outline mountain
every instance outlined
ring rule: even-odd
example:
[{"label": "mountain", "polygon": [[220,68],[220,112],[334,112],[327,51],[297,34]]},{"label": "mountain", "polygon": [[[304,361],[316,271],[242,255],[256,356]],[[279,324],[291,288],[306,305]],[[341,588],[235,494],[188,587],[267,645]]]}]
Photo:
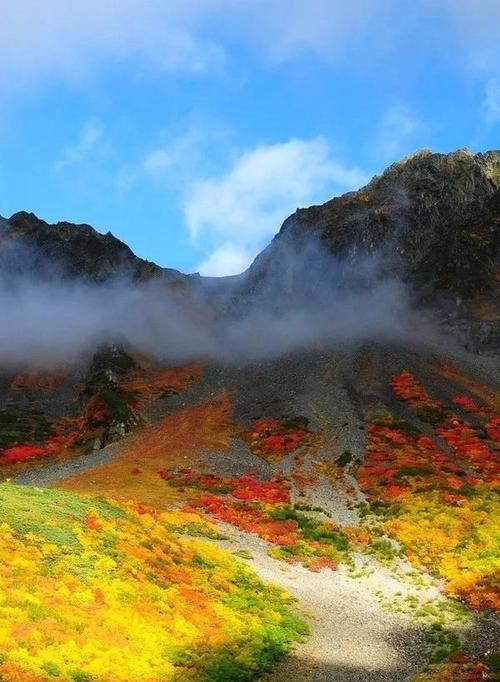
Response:
[{"label": "mountain", "polygon": [[273,241],[256,259],[236,290],[235,297],[255,296],[280,282],[295,292],[300,291],[310,277],[312,263],[303,268],[295,262],[291,269],[288,252],[303,253],[312,236],[330,253],[350,265],[350,272],[367,256],[377,254],[378,272],[396,276],[409,286],[415,306],[431,305],[440,323],[453,330],[467,347],[475,351],[497,352],[500,347],[500,151],[494,151],[473,155],[464,149],[447,155],[420,151],[393,165],[363,188],[333,199],[320,206],[299,209],[285,221]]},{"label": "mountain", "polygon": [[[243,289],[255,286],[266,274],[266,269],[279,268],[281,247],[286,243],[300,242],[313,234],[330,253],[354,260],[364,254],[386,249],[398,274],[424,292],[444,292],[460,296],[470,296],[490,288],[498,267],[500,241],[499,228],[500,151],[492,151],[473,155],[465,149],[444,155],[421,150],[392,165],[380,176],[375,176],[365,187],[333,199],[322,205],[299,209],[285,221],[270,246],[259,255],[244,279]],[[103,281],[122,271],[138,280],[154,277],[183,277],[178,271],[163,268],[135,256],[128,247],[109,233],[102,235],[88,225],[75,225],[65,222],[49,225],[31,213],[19,212],[7,220],[0,218],[2,247],[10,243],[26,246],[37,251],[41,260],[47,259],[67,276]]]},{"label": "mountain", "polygon": [[[86,225],[48,224],[25,212],[0,221],[0,305],[5,305],[0,348],[21,351],[0,362],[0,475],[15,482],[0,485],[2,575],[10,598],[0,610],[0,626],[5,635],[0,658],[2,680],[124,680],[318,682],[496,682],[499,673],[498,498],[500,475],[500,152],[473,155],[461,150],[447,155],[421,151],[393,165],[366,186],[320,205],[297,210],[244,274],[218,279],[178,273],[137,258],[125,244]],[[293,613],[283,589],[295,596],[300,610]],[[67,337],[86,340],[68,354]],[[12,336],[6,318],[20,330]]]},{"label": "mountain", "polygon": [[143,282],[153,278],[160,278],[169,281],[182,281],[187,278],[176,270],[162,268],[155,264],[135,256],[129,247],[110,233],[101,234],[89,225],[75,225],[64,221],[51,226],[31,213],[19,212],[7,219],[0,219],[0,274],[3,278],[29,275],[37,279],[42,277],[70,279],[102,283],[119,275],[137,282]]}]

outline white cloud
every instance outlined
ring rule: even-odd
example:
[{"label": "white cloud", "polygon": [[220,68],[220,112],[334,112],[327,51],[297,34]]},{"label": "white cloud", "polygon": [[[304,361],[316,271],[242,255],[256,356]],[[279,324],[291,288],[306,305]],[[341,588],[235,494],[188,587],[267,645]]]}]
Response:
[{"label": "white cloud", "polygon": [[253,255],[234,244],[227,242],[210,254],[206,259],[202,261],[196,269],[201,275],[218,277],[222,276],[238,274],[247,269],[253,260]]},{"label": "white cloud", "polygon": [[185,0],[181,3],[168,0],[82,0],[1,0],[0,47],[1,79],[8,79],[13,83],[38,83],[40,79],[73,81],[89,77],[104,67],[110,67],[134,57],[165,71],[201,71],[222,59],[222,51],[212,41],[203,39],[196,34],[197,22],[207,11],[202,0]]},{"label": "white cloud", "polygon": [[[259,59],[275,64],[313,54],[332,64],[347,63],[351,69],[360,64],[380,69],[380,60],[408,59],[407,39],[410,35],[416,46],[425,46],[442,59],[444,53],[452,53],[456,64],[473,63],[490,77],[494,68],[498,74],[499,45],[496,28],[500,19],[500,5],[497,0],[424,0],[418,10],[407,0],[231,0],[73,0],[0,0],[0,81],[3,96],[21,86],[29,91],[53,82],[80,82],[95,77],[120,64],[126,63],[128,67],[150,67],[158,71],[198,73],[218,69],[236,56],[250,52]],[[441,49],[444,40],[448,50]]]},{"label": "white cloud", "polygon": [[[385,7],[395,4],[393,0],[352,0],[348,4],[341,0],[182,0],[105,0],[1,0],[0,49],[1,76],[10,78],[11,82],[49,80],[78,80],[124,60],[138,59],[165,71],[201,72],[225,62],[227,50],[244,45],[263,57],[277,62],[295,58],[306,51],[334,58],[355,46],[364,45],[369,33],[373,42],[383,42]],[[373,21],[378,17],[377,30],[373,30]]]},{"label": "white cloud", "polygon": [[412,146],[415,134],[422,130],[422,125],[410,109],[402,104],[388,109],[385,113],[380,124],[375,144],[376,149],[384,161],[392,161],[408,151]]},{"label": "white cloud", "polygon": [[[159,178],[170,178],[173,173],[178,178],[180,176],[184,177],[191,172],[194,164],[201,161],[200,156],[205,141],[199,129],[193,127],[186,130],[185,132],[161,146],[154,148],[147,153],[140,162],[140,166],[142,171],[147,174]],[[205,133],[205,137],[210,137],[212,133]]]},{"label": "white cloud", "polygon": [[482,113],[485,124],[490,128],[500,122],[500,80],[492,79],[487,82],[484,98],[482,102]]},{"label": "white cloud", "polygon": [[[235,34],[242,40],[250,44],[258,53],[275,62],[281,62],[296,58],[306,53],[313,53],[329,60],[336,59],[343,56],[347,50],[357,49],[362,44],[367,48],[366,40],[369,40],[370,49],[384,41],[386,9],[394,4],[393,0],[352,0],[348,2],[341,0],[240,0],[236,5],[237,11],[226,13],[226,21]],[[376,31],[372,23],[378,19]]]},{"label": "white cloud", "polygon": [[324,201],[335,194],[359,187],[368,179],[358,168],[349,168],[332,158],[329,146],[325,140],[318,138],[310,140],[293,139],[288,142],[258,147],[239,156],[226,174],[193,182],[186,194],[184,206],[185,221],[193,241],[209,244],[212,252],[202,265],[220,263],[222,259],[240,264],[252,257],[269,241],[279,228],[282,221],[297,207]]},{"label": "white cloud", "polygon": [[209,120],[202,123],[196,122],[184,129],[179,135],[165,139],[167,131],[162,130],[147,152],[143,152],[137,158],[129,160],[119,168],[115,175],[115,188],[119,196],[127,194],[136,184],[154,181],[167,190],[181,193],[182,189],[191,183],[195,174],[208,173],[217,162],[218,151],[226,149],[229,143],[226,129],[219,126],[213,126]]},{"label": "white cloud", "polygon": [[96,151],[103,138],[104,132],[103,128],[96,122],[91,121],[86,124],[81,131],[77,142],[73,145],[66,147],[62,152],[60,158],[55,161],[53,165],[53,170],[60,171],[68,167],[79,163]]}]

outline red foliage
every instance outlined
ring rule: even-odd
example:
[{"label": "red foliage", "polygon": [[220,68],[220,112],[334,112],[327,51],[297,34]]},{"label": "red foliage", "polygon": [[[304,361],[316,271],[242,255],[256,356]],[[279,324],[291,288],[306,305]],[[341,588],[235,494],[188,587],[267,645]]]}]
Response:
[{"label": "red foliage", "polygon": [[[397,398],[409,403],[419,414],[425,421],[432,421],[428,418],[432,415],[438,415],[442,410],[442,406],[436,401],[431,398],[416,379],[412,373],[406,370],[392,377],[390,382],[393,390]],[[424,418],[427,413],[428,419]]]},{"label": "red foliage", "polygon": [[310,443],[311,433],[304,427],[291,426],[285,422],[276,419],[266,418],[261,418],[254,422],[250,430],[246,435],[246,439],[253,452],[259,456],[275,460],[287,455],[301,447]]},{"label": "red foliage", "polygon": [[479,412],[481,409],[472,399],[466,396],[462,395],[458,395],[452,398],[452,403],[460,407],[468,412],[475,413]]},{"label": "red foliage", "polygon": [[265,540],[273,544],[284,546],[294,545],[298,539],[298,527],[295,520],[274,520],[265,518],[259,510],[227,498],[205,494],[200,497],[197,504],[206,512],[220,520],[233,525],[247,532],[255,533]]},{"label": "red foliage", "polygon": [[494,460],[492,451],[478,438],[476,430],[469,425],[453,417],[448,418],[435,427],[436,433],[446,441],[453,451],[462,461],[475,469],[479,472],[488,475],[496,474],[500,473],[500,469],[498,465]]},{"label": "red foliage", "polygon": [[[462,466],[474,468],[476,475],[484,475],[488,481],[500,475],[500,466],[493,452],[480,438],[481,432],[473,426],[449,411],[427,393],[411,372],[405,371],[391,378],[391,385],[396,396],[410,405],[422,420],[433,424],[436,434],[443,438],[457,457]],[[490,407],[478,407],[475,402],[466,396],[457,395],[451,401],[462,408],[479,416],[483,416],[490,412]],[[489,438],[497,444],[500,436],[500,417],[492,415],[485,428]]]},{"label": "red foliage", "polygon": [[213,474],[202,474],[194,472],[189,468],[184,468],[177,473],[172,470],[160,470],[158,473],[160,477],[176,487],[194,487],[202,490],[220,492],[231,494],[234,498],[244,501],[260,502],[269,504],[290,502],[290,484],[282,478],[274,477],[268,481],[263,481],[249,475],[245,475],[238,478],[226,478]]},{"label": "red foliage", "polygon": [[0,465],[8,465],[26,462],[36,458],[53,456],[65,451],[69,447],[70,447],[78,435],[74,430],[68,430],[67,425],[64,421],[59,427],[59,432],[49,438],[40,444],[26,443],[12,446],[0,452]]},{"label": "red foliage", "polygon": [[405,430],[395,422],[380,422],[367,424],[367,456],[358,469],[357,480],[362,490],[371,497],[375,497],[386,500],[391,500],[413,491],[435,489],[458,489],[465,483],[474,483],[430,438],[416,432]]},{"label": "red foliage", "polygon": [[488,678],[489,672],[488,668],[483,664],[479,663],[474,665],[472,669],[467,672],[463,682],[477,682]]},{"label": "red foliage", "polygon": [[233,497],[242,500],[249,500],[267,503],[288,503],[290,498],[290,486],[288,482],[278,478],[273,478],[269,481],[260,481],[251,476],[241,476],[238,480],[238,485],[233,489],[232,493]]},{"label": "red foliage", "polygon": [[486,431],[490,440],[494,442],[496,446],[500,445],[500,416],[494,414],[488,421],[485,426]]},{"label": "red foliage", "polygon": [[[199,474],[190,469],[183,472],[162,471],[158,474],[172,486],[190,486],[204,491],[186,507],[184,511],[202,511],[223,522],[233,525],[246,532],[253,533],[274,546],[280,558],[292,562],[299,562],[315,571],[325,568],[336,569],[341,552],[325,539],[306,536],[303,528],[299,523],[297,514],[290,504],[290,482],[276,476],[268,481],[257,480],[254,476],[247,475],[237,478],[227,479],[211,474]],[[333,524],[322,523],[321,528],[326,531],[342,534]]]},{"label": "red foliage", "polygon": [[38,457],[45,456],[49,454],[44,447],[27,444],[10,447],[3,451],[1,459],[1,464],[13,464],[27,461]]}]

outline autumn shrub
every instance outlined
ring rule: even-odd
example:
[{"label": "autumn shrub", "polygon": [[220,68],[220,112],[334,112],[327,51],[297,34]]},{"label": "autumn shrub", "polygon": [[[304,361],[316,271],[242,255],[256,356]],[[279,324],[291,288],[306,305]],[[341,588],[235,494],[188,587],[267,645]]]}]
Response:
[{"label": "autumn shrub", "polygon": [[500,596],[497,580],[500,570],[498,518],[500,513],[500,503],[497,491],[489,489],[485,484],[477,486],[467,497],[456,493],[453,498],[443,498],[443,494],[438,491],[423,491],[398,499],[397,514],[385,522],[385,527],[405,548],[410,558],[446,580],[445,590],[451,596],[465,600],[471,608],[500,608]]},{"label": "autumn shrub", "polygon": [[232,681],[249,680],[267,668],[305,633],[305,627],[289,608],[290,598],[277,588],[265,586],[241,561],[204,539],[187,536],[193,529],[197,535],[216,536],[218,530],[195,514],[176,511],[155,513],[130,505],[126,506],[55,490],[42,490],[5,483],[0,486],[0,551],[4,558],[0,563],[0,577],[3,599],[0,603],[0,678],[5,682],[52,680],[104,682]]},{"label": "autumn shrub", "polygon": [[304,446],[309,445],[312,441],[313,436],[308,427],[309,423],[306,417],[285,417],[280,419],[262,418],[255,420],[248,431],[244,433],[244,437],[253,453],[269,461],[276,461]]},{"label": "autumn shrub", "polygon": [[[452,404],[482,420],[485,427],[474,425],[459,417],[450,409],[433,398],[408,370],[392,378],[391,385],[396,397],[406,403],[422,421],[432,425],[434,434],[446,443],[447,448],[441,447],[437,438],[424,435],[417,427],[404,421],[391,419],[369,423],[366,429],[367,434],[366,457],[357,470],[357,482],[369,501],[371,511],[376,512],[384,530],[401,544],[412,562],[429,570],[445,581],[445,590],[449,596],[465,601],[471,609],[500,609],[498,578],[500,570],[499,538],[497,521],[500,508],[498,493],[498,460],[495,451],[498,447],[495,430],[495,415],[491,407],[478,404],[466,396],[454,396]],[[377,541],[370,545],[372,551],[377,548]],[[368,518],[365,510],[362,518]]]}]

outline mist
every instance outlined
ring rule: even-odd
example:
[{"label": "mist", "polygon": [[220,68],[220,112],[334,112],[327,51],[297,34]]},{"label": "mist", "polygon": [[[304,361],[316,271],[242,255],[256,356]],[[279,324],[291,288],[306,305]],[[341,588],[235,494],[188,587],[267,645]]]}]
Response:
[{"label": "mist", "polygon": [[159,361],[180,362],[197,358],[230,362],[241,362],[273,357],[299,349],[362,339],[414,339],[432,336],[432,328],[424,316],[412,308],[408,289],[391,271],[391,255],[388,251],[362,255],[352,252],[340,258],[330,257],[317,241],[309,239],[294,243],[276,239],[261,255],[247,273],[226,280],[194,279],[184,291],[174,291],[161,279],[138,285],[123,275],[101,284],[84,283],[59,276],[49,265],[15,275],[11,260],[10,275],[0,283],[0,366],[57,364],[71,362],[105,342],[118,341]]}]

